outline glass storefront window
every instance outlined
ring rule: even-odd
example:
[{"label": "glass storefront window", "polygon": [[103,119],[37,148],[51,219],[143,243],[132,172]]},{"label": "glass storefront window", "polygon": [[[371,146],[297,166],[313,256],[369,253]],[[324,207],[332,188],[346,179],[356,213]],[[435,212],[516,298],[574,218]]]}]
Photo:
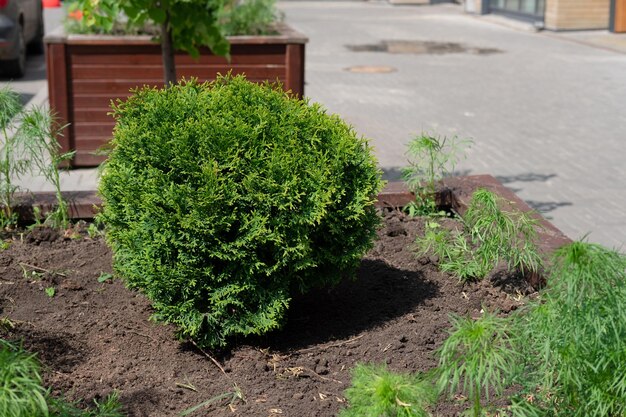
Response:
[{"label": "glass storefront window", "polygon": [[490,0],[489,2],[490,10],[495,11],[509,12],[509,13],[532,18],[543,18],[545,5],[545,0]]}]

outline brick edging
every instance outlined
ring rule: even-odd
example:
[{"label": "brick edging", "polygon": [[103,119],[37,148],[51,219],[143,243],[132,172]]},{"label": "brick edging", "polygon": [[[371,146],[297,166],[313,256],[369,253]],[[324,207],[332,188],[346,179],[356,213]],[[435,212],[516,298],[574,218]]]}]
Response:
[{"label": "brick edging", "polygon": [[[532,216],[538,220],[542,227],[538,233],[538,247],[541,253],[547,256],[562,246],[572,242],[565,234],[529,206],[512,191],[506,187],[491,175],[473,175],[469,176],[450,177],[443,180],[443,191],[436,196],[438,203],[452,207],[457,212],[462,215],[466,211],[473,192],[479,188],[485,188],[493,192],[511,203],[511,206],[523,212],[530,212]],[[414,196],[403,182],[389,182],[378,197],[377,206],[397,208],[402,207],[414,200]]]}]

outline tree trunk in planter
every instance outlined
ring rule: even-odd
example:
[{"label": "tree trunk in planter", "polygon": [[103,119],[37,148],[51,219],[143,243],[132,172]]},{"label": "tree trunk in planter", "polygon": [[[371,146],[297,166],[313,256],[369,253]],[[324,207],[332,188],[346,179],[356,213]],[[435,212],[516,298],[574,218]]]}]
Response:
[{"label": "tree trunk in planter", "polygon": [[[67,35],[60,29],[45,37],[50,106],[64,124],[68,123],[60,140],[63,151],[76,150],[76,156],[70,164],[74,167],[96,166],[104,160],[103,156],[94,155],[95,151],[109,141],[114,124],[113,118],[109,115],[111,100],[124,99],[130,95],[129,89],[147,85],[160,87],[164,86],[161,45],[145,36]],[[202,81],[214,79],[217,73],[226,74],[229,70],[236,74],[245,73],[249,80],[257,82],[280,80],[285,90],[290,90],[296,95],[302,97],[304,93],[304,64],[306,37],[285,25],[277,26],[278,35],[268,36],[236,36],[228,38],[231,45],[231,61],[212,54],[208,48],[201,49],[201,56],[196,61],[184,52],[175,52],[176,71],[178,76],[188,78],[195,77]]]},{"label": "tree trunk in planter", "polygon": [[169,12],[166,11],[166,19],[161,25],[161,42],[162,60],[164,71],[164,81],[166,88],[173,84],[175,84],[177,79],[176,75],[175,60],[173,45],[172,34],[170,28],[169,29],[170,19]]}]

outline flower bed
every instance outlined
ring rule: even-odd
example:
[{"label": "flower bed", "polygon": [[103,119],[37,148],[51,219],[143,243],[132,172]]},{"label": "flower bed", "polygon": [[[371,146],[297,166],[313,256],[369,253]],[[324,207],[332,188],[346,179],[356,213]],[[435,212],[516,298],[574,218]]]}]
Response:
[{"label": "flower bed", "polygon": [[[293,300],[286,327],[263,337],[238,340],[231,351],[214,357],[220,363],[219,367],[203,352],[188,343],[181,344],[174,338],[175,328],[148,322],[152,310],[149,303],[140,293],[126,289],[119,280],[105,278],[112,272],[110,252],[102,238],[88,236],[80,227],[74,229],[82,238],[63,237],[46,229],[36,229],[22,240],[16,238],[2,256],[0,267],[0,310],[13,326],[2,326],[0,337],[24,340],[26,349],[39,352],[45,367],[45,383],[71,398],[100,399],[113,390],[120,390],[120,402],[131,416],[178,416],[182,411],[213,398],[219,398],[203,407],[205,415],[299,415],[334,416],[345,404],[344,390],[350,385],[350,369],[359,362],[385,362],[394,370],[424,371],[437,365],[434,352],[448,335],[450,313],[478,317],[482,308],[497,309],[505,313],[516,309],[525,302],[518,295],[533,293],[532,286],[518,277],[502,281],[497,273],[482,281],[461,285],[456,278],[440,272],[430,257],[417,257],[413,248],[416,236],[424,231],[424,219],[405,216],[396,208],[411,197],[401,185],[391,183],[379,196],[379,206],[384,214],[384,223],[373,248],[362,261],[356,281],[345,282],[331,290],[317,290]],[[477,186],[486,186],[497,192],[507,191],[489,175],[448,179],[448,191],[438,199],[463,211],[467,197]],[[442,416],[457,416],[467,405],[466,401],[442,401],[435,411]],[[553,228],[545,235],[556,245],[568,239]],[[54,296],[46,295],[46,288],[56,288]]]}]

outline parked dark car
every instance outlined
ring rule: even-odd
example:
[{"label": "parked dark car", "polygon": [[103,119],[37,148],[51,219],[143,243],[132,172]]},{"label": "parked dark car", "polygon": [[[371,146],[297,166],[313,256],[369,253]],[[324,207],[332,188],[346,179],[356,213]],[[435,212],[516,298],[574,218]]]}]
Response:
[{"label": "parked dark car", "polygon": [[43,53],[44,47],[43,43],[44,29],[42,5],[42,0],[0,0],[0,73],[5,76],[20,77],[24,75],[26,64],[26,58],[27,48],[34,53]]}]

